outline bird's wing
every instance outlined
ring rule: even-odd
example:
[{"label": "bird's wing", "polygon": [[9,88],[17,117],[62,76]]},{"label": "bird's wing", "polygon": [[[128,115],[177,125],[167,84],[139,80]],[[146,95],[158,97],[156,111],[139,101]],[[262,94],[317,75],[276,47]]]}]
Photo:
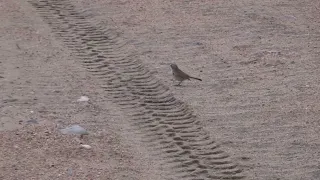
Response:
[{"label": "bird's wing", "polygon": [[178,70],[178,71],[177,75],[182,78],[187,79],[191,78],[190,77],[190,76],[179,69]]}]

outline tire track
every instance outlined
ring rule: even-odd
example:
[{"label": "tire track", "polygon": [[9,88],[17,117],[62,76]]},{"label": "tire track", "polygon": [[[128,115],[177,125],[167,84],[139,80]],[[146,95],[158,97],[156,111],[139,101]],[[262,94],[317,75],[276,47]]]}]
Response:
[{"label": "tire track", "polygon": [[126,41],[122,41],[116,32],[103,26],[95,25],[84,17],[75,7],[66,0],[30,0],[29,2],[34,6],[48,24],[52,27],[52,31],[66,44],[66,46],[76,53],[85,68],[103,82],[103,87],[108,95],[116,103],[131,117],[134,128],[140,133],[159,156],[163,157],[165,166],[170,167],[172,173],[178,177],[185,179],[242,179],[245,177],[242,171],[221,148],[203,129],[190,108],[184,103],[178,100],[170,93],[169,88],[165,86],[157,79],[143,65],[139,60],[138,56],[128,50]]}]

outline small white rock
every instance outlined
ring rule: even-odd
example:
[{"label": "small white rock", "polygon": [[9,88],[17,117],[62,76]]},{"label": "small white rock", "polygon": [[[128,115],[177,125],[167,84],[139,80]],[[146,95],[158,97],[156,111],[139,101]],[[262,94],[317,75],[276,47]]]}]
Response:
[{"label": "small white rock", "polygon": [[89,145],[85,144],[81,144],[80,146],[86,149],[90,149],[93,148]]},{"label": "small white rock", "polygon": [[87,130],[82,127],[78,125],[73,125],[68,127],[67,127],[63,129],[60,129],[60,132],[63,134],[71,134],[82,135],[86,135],[88,134]]},{"label": "small white rock", "polygon": [[89,101],[89,98],[86,96],[82,96],[76,101],[81,102],[85,102]]}]

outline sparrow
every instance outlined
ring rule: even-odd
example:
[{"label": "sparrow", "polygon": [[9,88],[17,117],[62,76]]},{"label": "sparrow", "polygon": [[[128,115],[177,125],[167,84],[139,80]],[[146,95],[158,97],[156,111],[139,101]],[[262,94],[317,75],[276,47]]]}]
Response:
[{"label": "sparrow", "polygon": [[182,71],[182,70],[179,69],[177,65],[173,63],[174,64],[170,64],[171,70],[172,68],[172,73],[175,80],[179,81],[179,84],[178,82],[177,86],[181,85],[181,83],[185,80],[195,79],[201,81],[202,81],[202,79],[190,76]]}]

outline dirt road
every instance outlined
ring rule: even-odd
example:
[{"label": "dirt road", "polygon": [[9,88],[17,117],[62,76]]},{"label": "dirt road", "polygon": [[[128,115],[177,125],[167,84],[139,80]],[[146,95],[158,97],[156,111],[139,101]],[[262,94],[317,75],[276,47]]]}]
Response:
[{"label": "dirt road", "polygon": [[[319,1],[260,1],[241,0],[223,1],[168,1],[162,0],[140,1],[32,0],[26,2],[19,0],[0,0],[1,33],[0,86],[0,131],[0,179],[174,179],[214,179],[291,180],[320,179],[319,161],[320,157],[319,97],[320,5]],[[59,133],[58,125],[63,126],[78,124],[86,128],[90,133],[82,142],[91,145],[91,149],[80,148],[75,136],[66,136]],[[169,63],[177,63],[181,69],[194,76],[201,77],[203,81],[186,81],[180,86],[173,86]],[[78,97],[89,96],[89,102],[77,102]]]}]

